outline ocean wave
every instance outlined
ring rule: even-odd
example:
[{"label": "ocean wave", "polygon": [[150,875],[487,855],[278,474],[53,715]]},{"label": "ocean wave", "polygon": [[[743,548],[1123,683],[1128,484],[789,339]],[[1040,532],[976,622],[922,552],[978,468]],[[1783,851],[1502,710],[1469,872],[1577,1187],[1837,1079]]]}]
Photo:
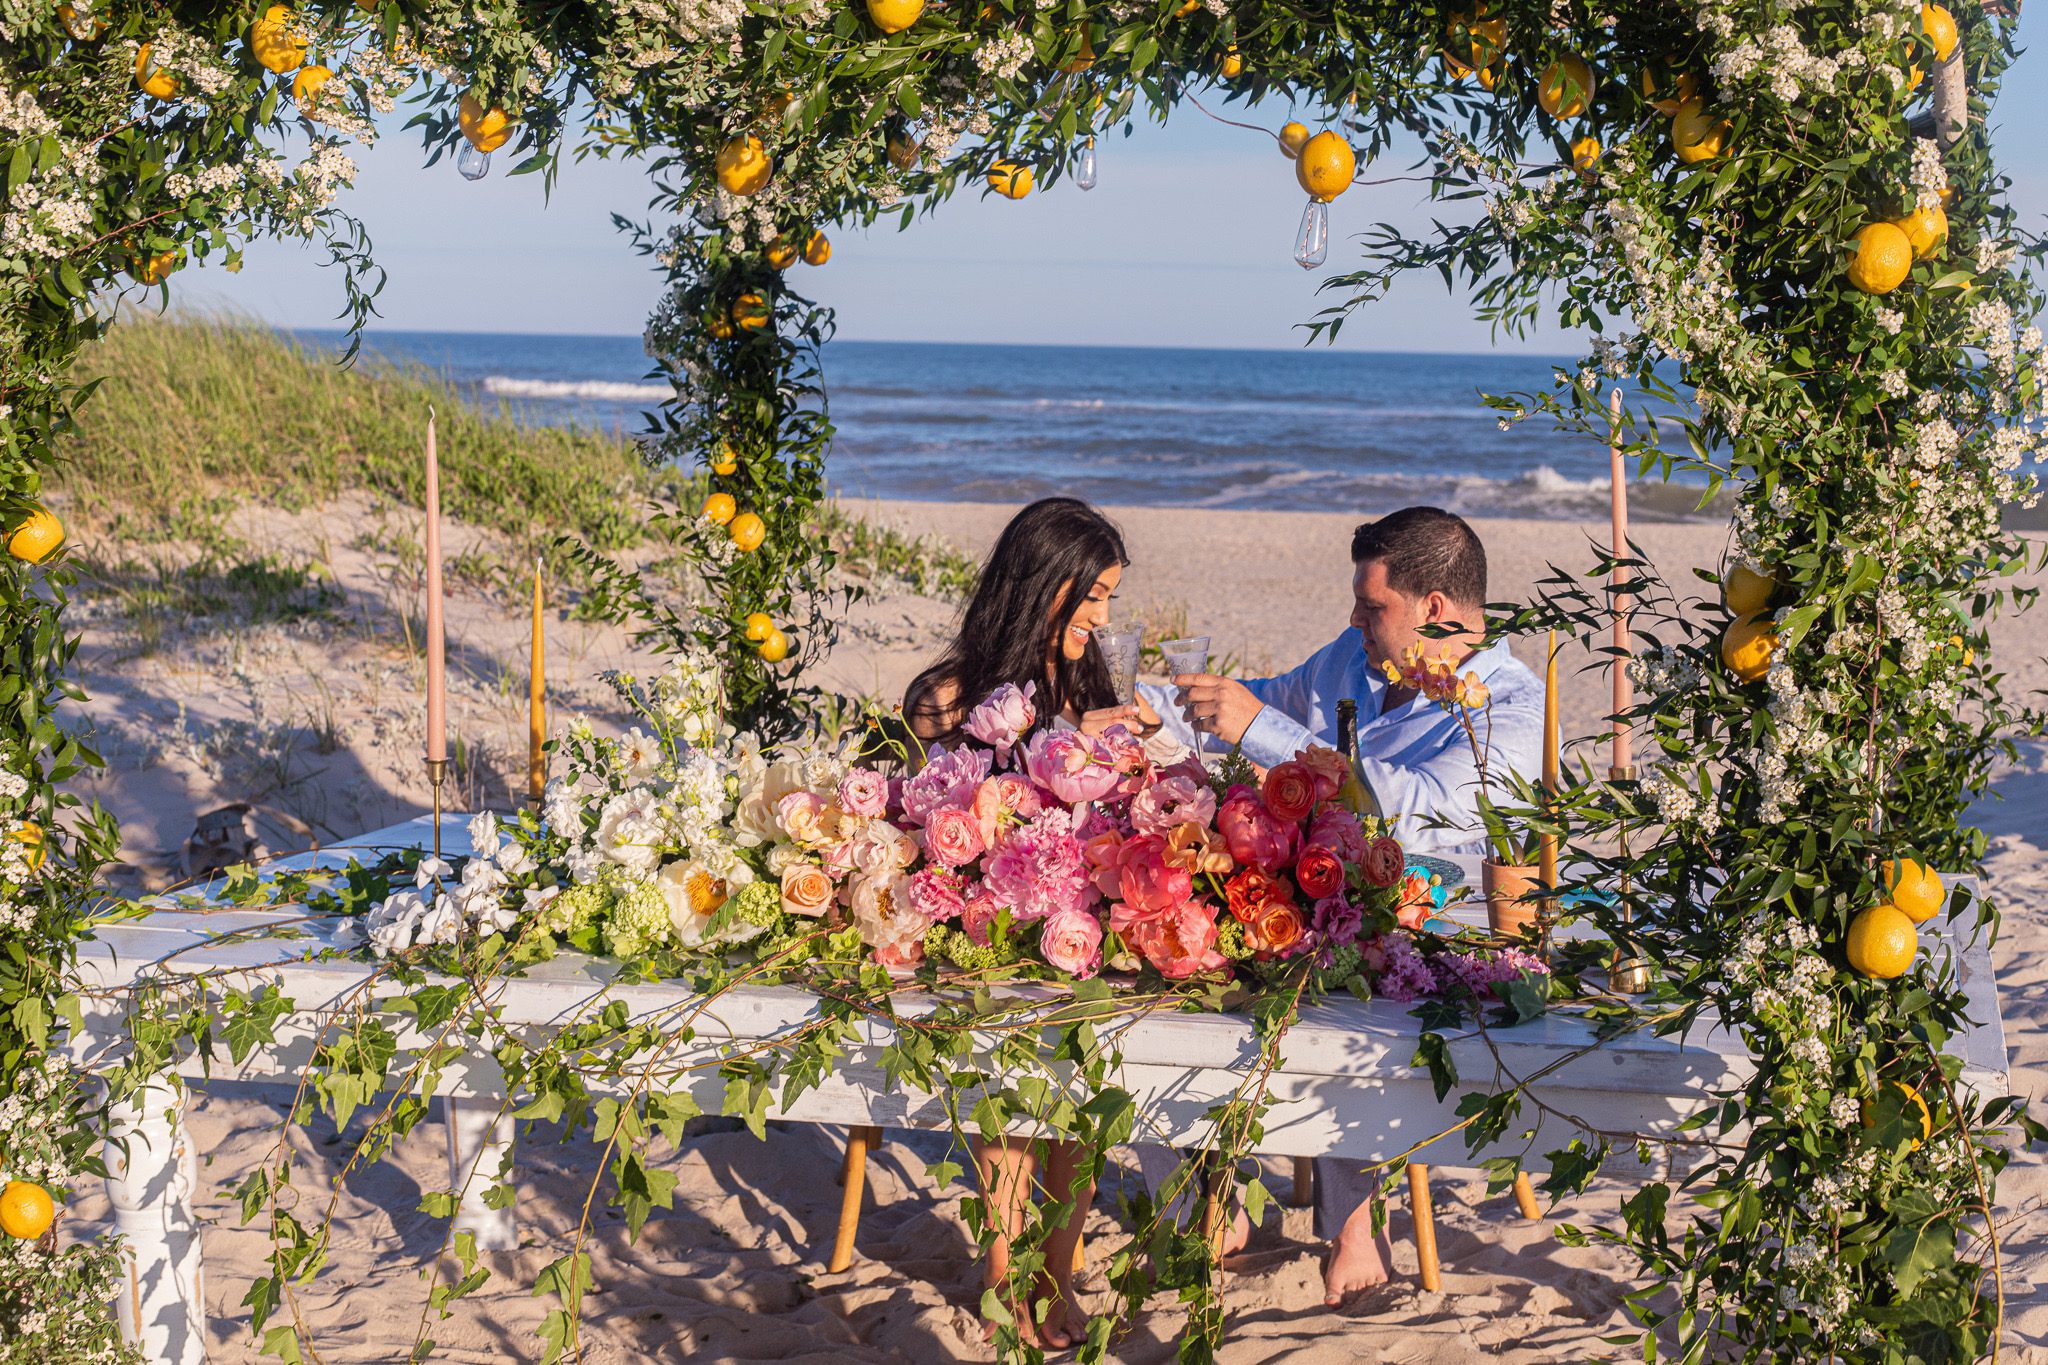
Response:
[{"label": "ocean wave", "polygon": [[559,380],[527,379],[493,375],[484,378],[481,385],[484,392],[499,397],[556,400],[591,400],[632,403],[665,401],[674,395],[672,387],[666,384],[589,380]]}]

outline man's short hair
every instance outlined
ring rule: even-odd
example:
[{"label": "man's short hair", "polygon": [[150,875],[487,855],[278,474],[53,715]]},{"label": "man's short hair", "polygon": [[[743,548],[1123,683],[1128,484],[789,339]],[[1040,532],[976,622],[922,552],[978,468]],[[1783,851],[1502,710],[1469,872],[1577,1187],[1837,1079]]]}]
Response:
[{"label": "man's short hair", "polygon": [[1480,607],[1486,602],[1487,568],[1483,544],[1468,523],[1456,515],[1435,507],[1415,507],[1403,509],[1355,528],[1351,555],[1354,565],[1377,559],[1385,563],[1389,586],[1409,598],[1419,598],[1440,591],[1448,601],[1461,606]]}]

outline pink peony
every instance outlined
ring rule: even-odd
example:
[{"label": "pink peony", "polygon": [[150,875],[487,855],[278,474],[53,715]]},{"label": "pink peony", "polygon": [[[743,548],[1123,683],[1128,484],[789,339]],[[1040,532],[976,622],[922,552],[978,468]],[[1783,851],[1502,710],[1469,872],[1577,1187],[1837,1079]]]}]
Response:
[{"label": "pink peony", "polygon": [[826,847],[821,854],[824,870],[836,882],[843,882],[853,870],[853,854],[854,844],[852,840],[843,840]]},{"label": "pink peony", "polygon": [[922,825],[932,810],[949,805],[965,807],[971,805],[975,791],[990,774],[992,763],[991,755],[986,750],[963,748],[953,753],[935,745],[924,768],[904,783],[901,795],[901,806],[905,817],[915,824]]},{"label": "pink peony", "polygon": [[972,811],[958,806],[940,806],[927,814],[924,835],[925,853],[931,861],[947,868],[958,868],[971,863],[986,850],[982,830]]},{"label": "pink peony", "polygon": [[1139,791],[1131,804],[1129,815],[1132,825],[1141,833],[1164,837],[1184,822],[1207,825],[1215,818],[1217,806],[1214,794],[1207,784],[1184,776],[1169,776],[1153,782]]},{"label": "pink peony", "polygon": [[1350,810],[1338,805],[1327,805],[1318,811],[1308,828],[1306,843],[1330,849],[1344,863],[1363,863],[1367,854],[1368,842],[1358,815]]},{"label": "pink peony", "polygon": [[1125,795],[1133,793],[1144,783],[1149,764],[1142,738],[1122,725],[1114,725],[1105,731],[1097,740],[1106,754],[1109,764],[1120,776],[1118,790]]},{"label": "pink peony", "polygon": [[1087,979],[1097,975],[1101,968],[1102,926],[1094,914],[1081,910],[1068,909],[1056,912],[1045,919],[1041,928],[1040,953],[1049,965],[1078,979]]},{"label": "pink peony", "polygon": [[910,907],[928,923],[943,923],[961,916],[966,908],[965,892],[966,880],[957,873],[929,867],[913,875],[907,884]]},{"label": "pink peony", "polygon": [[1040,731],[1026,748],[1026,769],[1030,777],[1060,802],[1071,804],[1102,799],[1117,787],[1124,774],[1114,765],[1114,755],[1108,746],[1076,730]]},{"label": "pink peony", "polygon": [[1165,862],[1166,841],[1155,835],[1145,835],[1126,842],[1120,851],[1118,877],[1121,909],[1125,920],[1154,917],[1190,899],[1193,893],[1192,879],[1187,869]]},{"label": "pink peony", "polygon": [[1001,907],[978,887],[972,887],[961,914],[961,928],[977,946],[989,946],[991,926],[1001,912]]},{"label": "pink peony", "polygon": [[1248,788],[1233,789],[1218,811],[1216,825],[1234,861],[1273,873],[1288,866],[1295,858],[1299,836],[1299,826],[1276,818],[1259,797]]},{"label": "pink peony", "polygon": [[966,734],[1006,755],[1035,724],[1037,717],[1034,702],[1035,684],[1028,682],[1021,688],[1006,682],[968,712],[962,727]]},{"label": "pink peony", "polygon": [[912,971],[923,963],[925,956],[923,942],[915,939],[900,943],[892,943],[876,946],[873,956],[876,962],[892,972],[905,973]]},{"label": "pink peony", "polygon": [[1128,940],[1151,966],[1170,979],[1183,979],[1227,967],[1228,961],[1217,948],[1218,934],[1214,908],[1190,900],[1157,917],[1133,926]]},{"label": "pink peony", "polygon": [[1011,910],[1019,921],[1039,920],[1062,909],[1081,909],[1097,898],[1081,842],[1072,835],[1072,819],[1065,811],[1053,809],[1003,835],[984,861],[985,885],[998,904]]},{"label": "pink peony", "polygon": [[838,787],[838,801],[843,810],[854,815],[869,818],[881,817],[887,813],[889,792],[889,780],[873,770],[857,768],[848,772]]}]

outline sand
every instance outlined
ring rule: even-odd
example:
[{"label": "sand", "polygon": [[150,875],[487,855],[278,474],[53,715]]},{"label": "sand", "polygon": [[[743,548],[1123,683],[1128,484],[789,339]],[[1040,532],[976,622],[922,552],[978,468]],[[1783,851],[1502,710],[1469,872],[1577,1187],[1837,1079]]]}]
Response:
[{"label": "sand", "polygon": [[[131,886],[161,886],[174,876],[195,815],[230,801],[253,801],[265,845],[281,852],[422,811],[418,663],[404,647],[403,612],[418,610],[417,588],[362,528],[412,535],[411,516],[357,501],[295,514],[246,508],[233,529],[249,546],[319,567],[338,602],[297,620],[176,622],[145,641],[109,595],[86,598],[80,673],[109,770],[87,786],[122,822]],[[938,1190],[923,1171],[943,1149],[936,1136],[894,1134],[870,1165],[871,1195],[853,1268],[834,1276],[823,1269],[838,1204],[838,1131],[780,1127],[763,1143],[716,1120],[660,1159],[679,1175],[674,1212],[658,1212],[635,1247],[613,1215],[600,1217],[584,1341],[586,1360],[918,1361],[986,1358],[974,1316],[978,1280],[957,1184]],[[1230,1269],[1231,1362],[1550,1360],[1627,1358],[1599,1338],[1626,1329],[1627,1262],[1606,1248],[1570,1249],[1553,1237],[1556,1222],[1611,1226],[1631,1184],[1606,1180],[1532,1224],[1473,1173],[1440,1168],[1436,1189],[1444,1291],[1420,1290],[1405,1210],[1394,1211],[1397,1282],[1336,1313],[1321,1307],[1320,1252],[1303,1210],[1275,1215]],[[1173,632],[1205,633],[1247,673],[1288,666],[1345,628],[1350,516],[1112,508],[1131,545],[1121,611]],[[442,1131],[435,1122],[342,1192],[331,1265],[300,1299],[326,1361],[402,1360],[420,1327],[439,1228],[413,1210],[419,1191],[445,1185]],[[2048,748],[2029,745],[1973,816],[1991,835],[1990,884],[2007,917],[1996,952],[2015,1090],[2038,1095],[2048,1060]],[[537,1360],[543,1303],[526,1292],[535,1271],[562,1253],[595,1170],[588,1143],[522,1138],[519,1251],[486,1256],[493,1280],[426,1329],[452,1361]],[[516,590],[459,589],[450,610],[451,731],[463,741],[456,800],[503,805],[524,773],[526,623]],[[222,1087],[194,1098],[190,1123],[210,1163],[202,1184],[212,1360],[256,1360],[241,1301],[264,1245],[220,1191],[276,1142],[279,1107],[271,1096]],[[901,591],[880,591],[856,608],[819,681],[892,700],[942,640],[955,608]],[[2048,1361],[2048,1166],[2022,1154],[2003,1177],[2009,1360]],[[1495,598],[1520,597],[1553,566],[1585,569],[1605,527],[1500,519],[1483,523]],[[618,723],[594,671],[648,661],[617,629],[569,619],[558,603],[547,628],[558,705]],[[1720,526],[1639,525],[1636,540],[1681,597],[1705,594],[1689,570],[1715,563],[1726,537]],[[982,553],[1013,508],[873,503],[868,514]],[[1992,623],[1994,657],[2020,692],[2048,687],[2048,613]],[[1592,736],[1605,709],[1606,682],[1577,651],[1563,664],[1567,736]],[[1158,1303],[1116,1348],[1120,1360],[1170,1360],[1179,1320],[1172,1304]],[[319,1190],[345,1149],[331,1129],[296,1134],[305,1190]],[[1113,1182],[1090,1215],[1091,1243],[1103,1254],[1117,1239]],[[89,1188],[65,1221],[73,1236],[106,1225],[106,1200]],[[450,554],[486,539],[455,527]],[[1099,1253],[1082,1286],[1099,1292]],[[129,547],[88,542],[105,559]]]}]

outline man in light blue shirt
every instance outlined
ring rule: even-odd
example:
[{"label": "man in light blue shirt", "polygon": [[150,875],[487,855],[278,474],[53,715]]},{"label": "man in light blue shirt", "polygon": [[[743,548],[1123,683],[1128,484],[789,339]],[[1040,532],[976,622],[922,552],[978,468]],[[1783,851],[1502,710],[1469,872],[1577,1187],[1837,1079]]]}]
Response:
[{"label": "man in light blue shirt", "polygon": [[[1357,774],[1378,811],[1394,819],[1396,834],[1408,852],[1484,853],[1479,750],[1485,753],[1486,782],[1503,797],[1510,774],[1533,780],[1540,766],[1543,695],[1540,681],[1511,655],[1505,642],[1483,645],[1486,557],[1478,535],[1459,517],[1436,508],[1414,507],[1357,527],[1352,546],[1354,605],[1349,630],[1287,674],[1243,683],[1205,673],[1177,676],[1196,728],[1219,737],[1265,768],[1287,760],[1309,745],[1336,747],[1336,702],[1347,697],[1358,700]],[[1318,1222],[1324,1230],[1341,1227],[1325,1268],[1326,1303],[1331,1306],[1390,1277],[1390,1247],[1372,1228],[1376,1182],[1363,1176],[1352,1162],[1319,1159],[1316,1164]],[[1427,653],[1477,677],[1490,691],[1490,703],[1467,732],[1453,713],[1409,688],[1388,683],[1381,669],[1418,642]]]},{"label": "man in light blue shirt", "polygon": [[[1484,683],[1492,695],[1487,709],[1471,716],[1494,796],[1506,796],[1510,774],[1533,780],[1540,766],[1543,697],[1541,681],[1510,654],[1506,641],[1483,646],[1483,606],[1487,591],[1484,547],[1464,519],[1438,509],[1417,506],[1357,527],[1352,544],[1354,604],[1350,629],[1287,674],[1242,682],[1207,674],[1178,676],[1197,728],[1232,744],[1262,768],[1284,762],[1309,745],[1336,747],[1336,702],[1349,696],[1359,703],[1357,774],[1379,810],[1395,820],[1396,835],[1410,852],[1482,854],[1485,846],[1479,814],[1480,768],[1474,742],[1454,714],[1409,688],[1390,686],[1381,670],[1414,644]],[[1447,629],[1449,634],[1424,636],[1427,627]]]}]

